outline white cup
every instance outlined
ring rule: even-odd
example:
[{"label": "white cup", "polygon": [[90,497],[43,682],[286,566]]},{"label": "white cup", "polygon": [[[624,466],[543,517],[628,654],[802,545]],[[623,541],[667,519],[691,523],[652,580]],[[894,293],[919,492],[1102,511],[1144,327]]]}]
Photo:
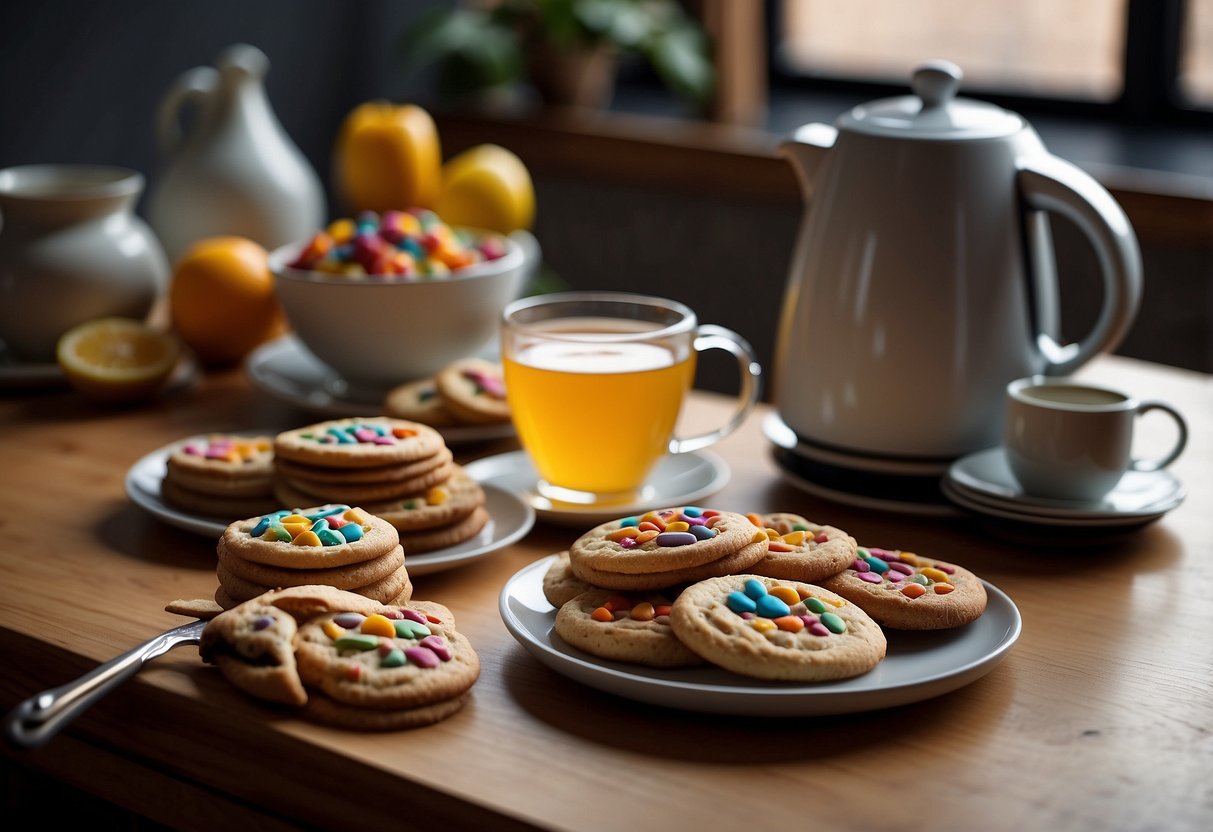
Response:
[{"label": "white cup", "polygon": [[[1064,377],[1036,376],[1015,380],[1007,386],[1004,440],[1007,460],[1012,473],[1027,494],[1049,498],[1097,502],[1114,489],[1127,471],[1154,471],[1166,467],[1178,457],[1187,443],[1187,424],[1175,408],[1160,401],[1141,401],[1120,391]],[[1178,429],[1178,438],[1167,453],[1153,460],[1132,457],[1133,430],[1137,417],[1155,410],[1170,414]]]}]

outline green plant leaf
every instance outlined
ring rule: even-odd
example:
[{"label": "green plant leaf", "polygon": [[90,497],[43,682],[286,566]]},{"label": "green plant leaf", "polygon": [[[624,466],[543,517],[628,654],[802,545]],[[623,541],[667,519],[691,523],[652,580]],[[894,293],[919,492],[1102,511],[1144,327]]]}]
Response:
[{"label": "green plant leaf", "polygon": [[654,69],[665,84],[679,96],[701,107],[709,101],[715,86],[715,72],[710,56],[709,42],[698,28],[680,27],[650,39],[647,48],[648,57]]}]

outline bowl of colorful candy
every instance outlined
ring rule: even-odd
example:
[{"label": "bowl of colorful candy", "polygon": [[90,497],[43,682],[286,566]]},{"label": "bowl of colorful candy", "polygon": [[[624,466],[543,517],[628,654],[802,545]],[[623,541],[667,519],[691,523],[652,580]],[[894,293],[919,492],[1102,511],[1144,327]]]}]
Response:
[{"label": "bowl of colorful candy", "polygon": [[355,217],[338,219],[306,240],[281,247],[269,255],[277,292],[292,331],[307,350],[347,381],[364,386],[384,387],[428,376],[459,358],[483,353],[495,346],[502,309],[521,293],[529,271],[524,246],[516,239],[491,232],[451,227],[430,210],[384,211],[382,215],[364,211]]}]

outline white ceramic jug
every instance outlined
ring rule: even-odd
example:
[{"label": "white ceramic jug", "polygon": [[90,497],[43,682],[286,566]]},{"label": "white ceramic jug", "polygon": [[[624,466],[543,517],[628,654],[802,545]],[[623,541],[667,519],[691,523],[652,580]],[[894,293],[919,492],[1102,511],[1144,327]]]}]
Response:
[{"label": "white ceramic jug", "polygon": [[[809,205],[793,256],[776,345],[773,395],[780,417],[802,440],[853,454],[948,459],[997,444],[1001,436],[1003,393],[1009,380],[1032,374],[1067,374],[1120,341],[1136,313],[1141,291],[1141,263],[1136,237],[1124,212],[1102,186],[1076,167],[1048,153],[1037,133],[1018,115],[986,103],[956,97],[962,73],[954,64],[933,60],[913,73],[913,95],[870,102],[842,115],[833,126],[810,123],[780,148],[796,169]],[[1091,331],[1076,343],[1058,344],[1057,280],[1046,210],[1072,219],[1093,245],[1103,276],[1103,306]]]},{"label": "white ceramic jug", "polygon": [[[148,217],[172,261],[176,261],[191,243],[205,237],[223,235],[246,236],[270,250],[307,237],[322,226],[326,212],[324,190],[313,168],[282,128],[266,97],[263,80],[269,66],[268,58],[254,46],[239,44],[227,48],[216,61],[216,67],[197,67],[182,74],[163,99],[158,114],[157,133],[166,164],[150,195]],[[192,115],[190,130],[181,130],[186,115]],[[188,105],[193,113],[182,112]]]},{"label": "white ceramic jug", "polygon": [[170,269],[161,245],[147,225],[133,211],[144,185],[144,177],[134,170],[109,166],[49,164],[12,167],[0,171],[0,340],[9,360],[21,364],[54,364],[58,339],[70,328],[96,318],[114,316],[144,319],[167,287]]}]

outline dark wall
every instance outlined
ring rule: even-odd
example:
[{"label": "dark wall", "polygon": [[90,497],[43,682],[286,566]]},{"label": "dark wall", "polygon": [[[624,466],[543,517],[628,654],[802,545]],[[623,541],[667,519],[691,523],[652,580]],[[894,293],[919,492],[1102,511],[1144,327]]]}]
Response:
[{"label": "dark wall", "polygon": [[155,114],[162,97],[180,73],[197,66],[210,65],[224,48],[240,41],[259,47],[271,61],[266,83],[269,100],[283,126],[328,185],[329,156],[338,125],[349,109],[368,99],[412,100],[429,85],[425,74],[409,75],[402,65],[398,41],[409,24],[435,2],[395,2],[376,0],[108,0],[102,3],[42,0],[0,4],[0,167],[31,163],[85,163],[114,164],[134,168],[153,180],[159,163],[154,133]]}]

